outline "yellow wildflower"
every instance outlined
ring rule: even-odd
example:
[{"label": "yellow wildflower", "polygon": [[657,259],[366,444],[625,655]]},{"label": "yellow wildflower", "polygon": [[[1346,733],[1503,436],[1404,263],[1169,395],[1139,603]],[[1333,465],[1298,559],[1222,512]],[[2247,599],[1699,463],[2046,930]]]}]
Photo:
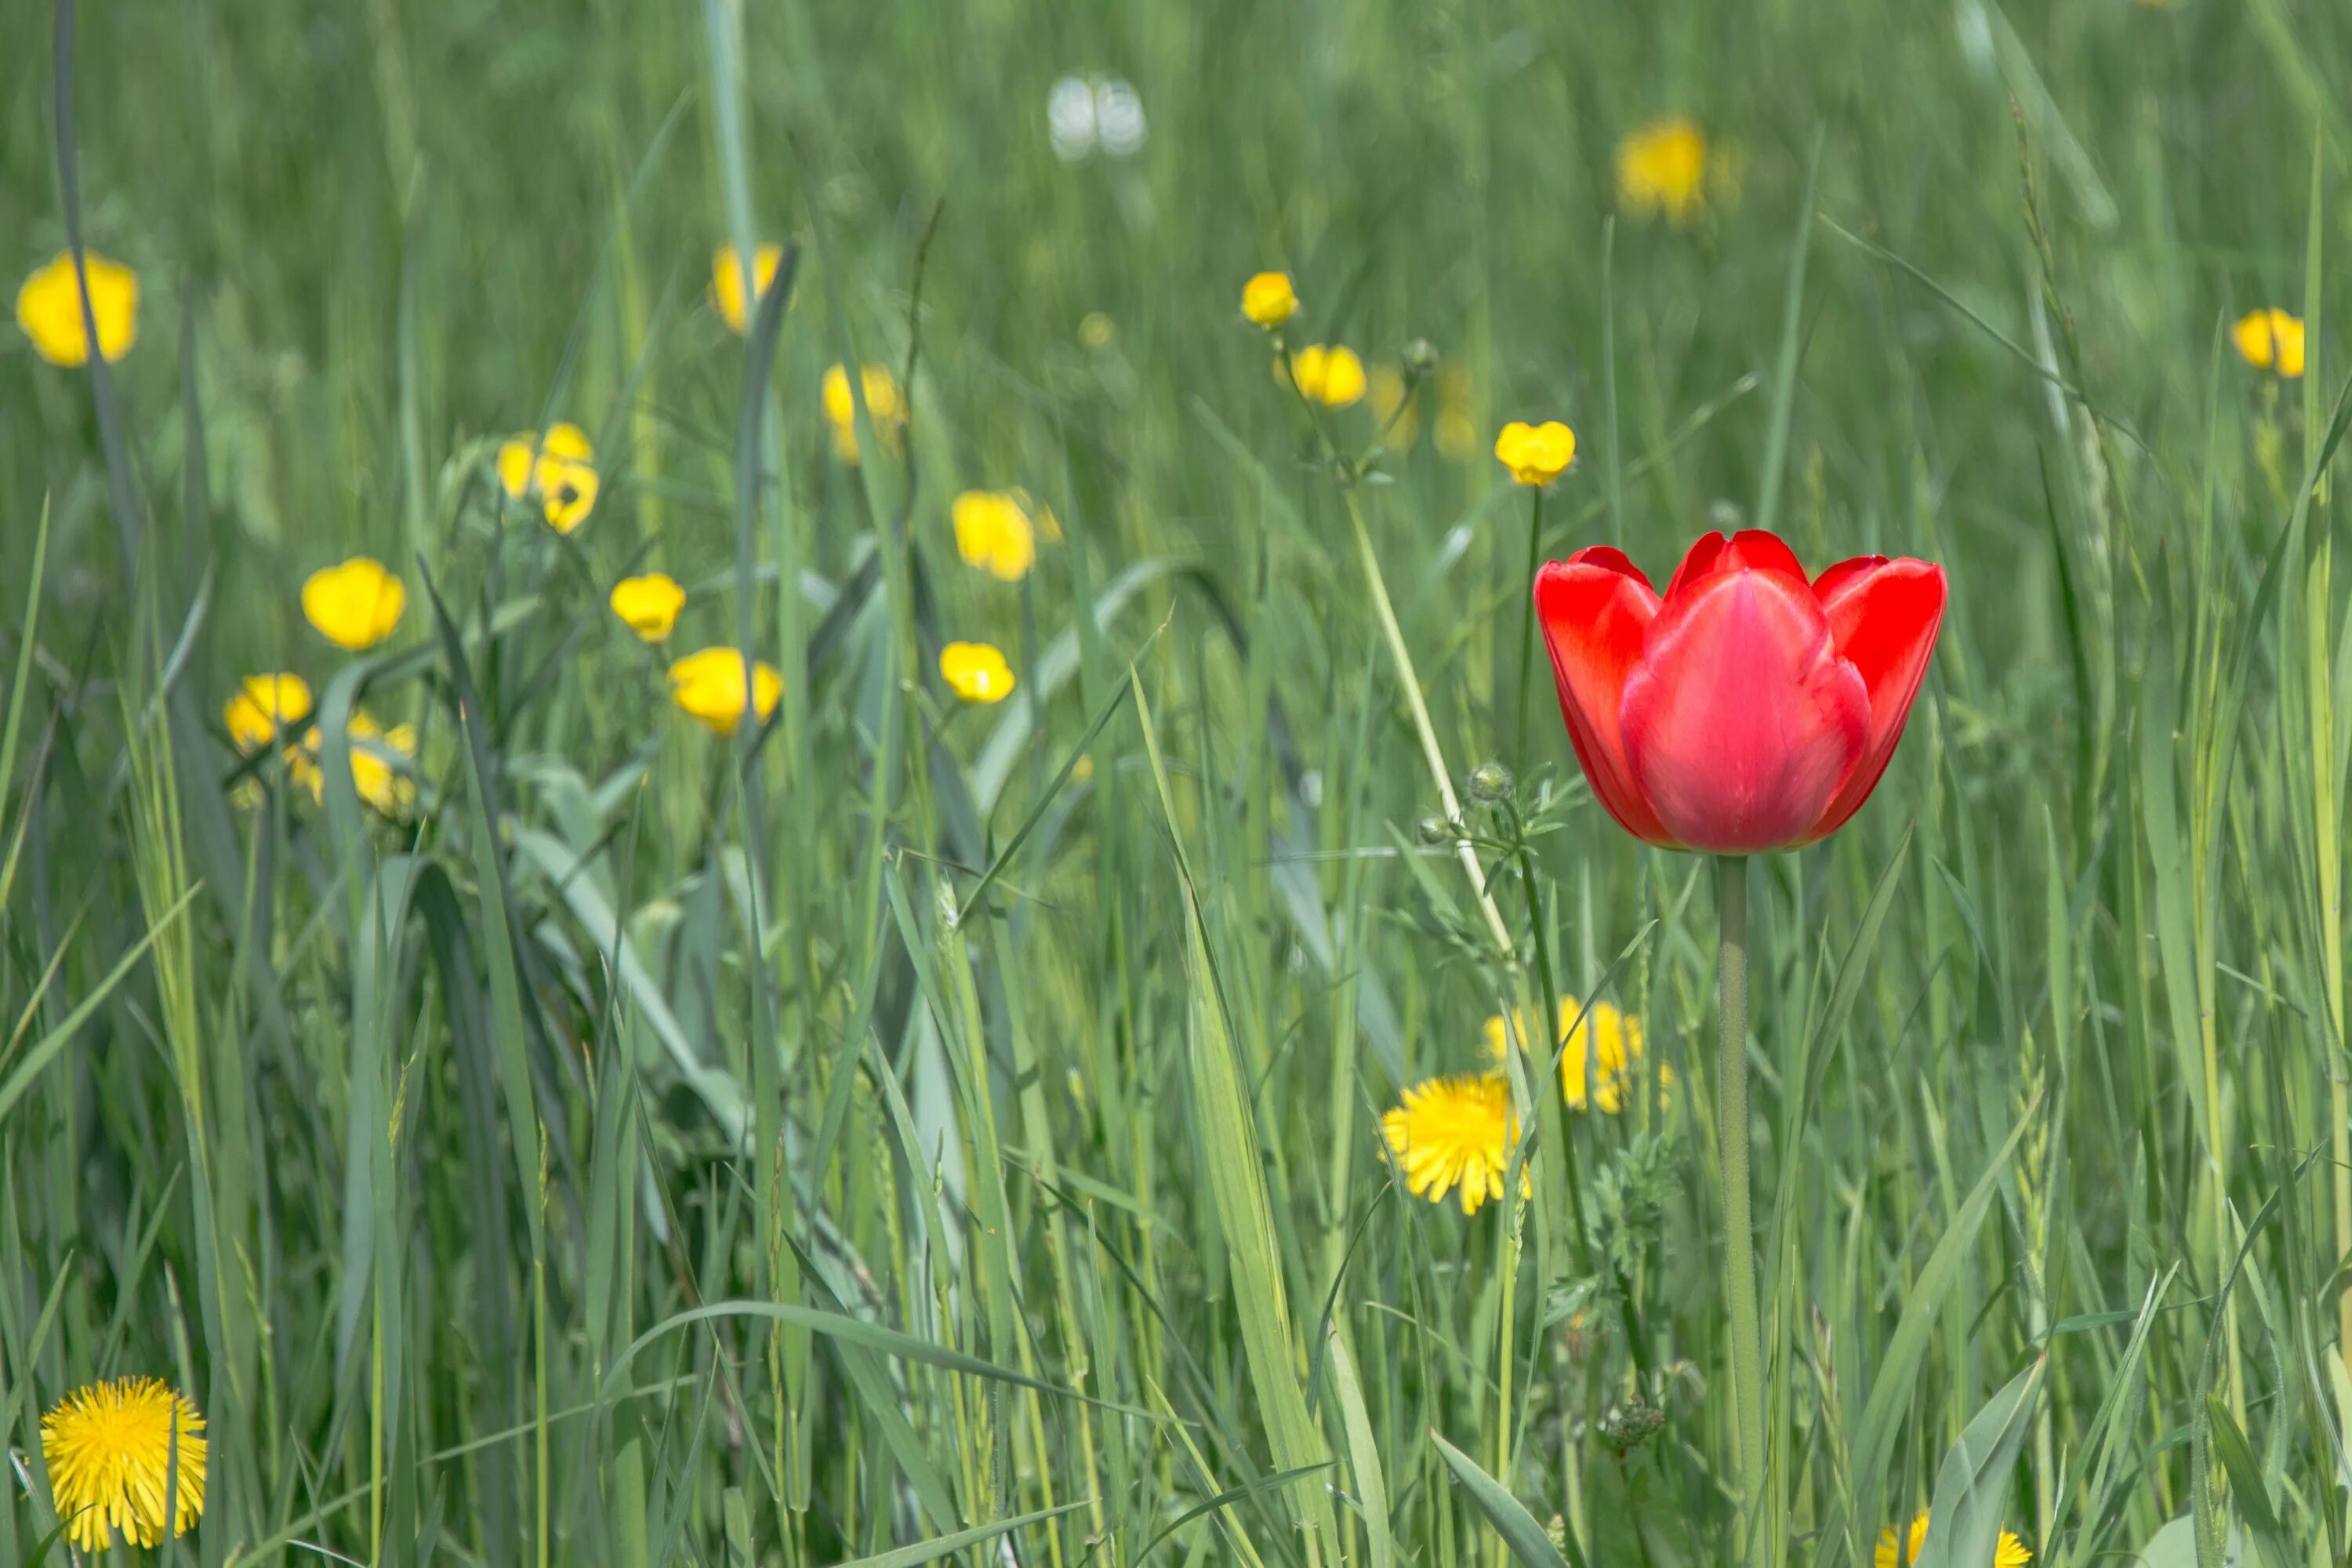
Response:
[{"label": "yellow wildflower", "polygon": [[992,705],[1011,693],[1016,682],[1003,652],[991,644],[954,641],[946,645],[939,658],[941,677],[963,701]]},{"label": "yellow wildflower", "polygon": [[969,490],[958,495],[951,505],[951,517],[959,554],[965,563],[1009,583],[1020,581],[1034,564],[1036,531],[1023,492]]},{"label": "yellow wildflower", "polygon": [[1618,187],[1621,205],[1639,217],[1662,213],[1678,227],[1693,222],[1705,205],[1709,148],[1703,132],[1686,117],[1672,116],[1653,121],[1625,137],[1618,151]]},{"label": "yellow wildflower", "polygon": [[[82,315],[81,294],[71,252],[61,252],[25,279],[16,299],[16,321],[41,357],[55,365],[71,367],[87,363],[89,344]],[[96,327],[100,353],[109,363],[120,360],[135,343],[139,288],[135,273],[128,267],[85,249],[83,258],[89,283],[90,315]]]},{"label": "yellow wildflower", "polygon": [[[1464,1214],[1474,1215],[1487,1199],[1502,1197],[1504,1175],[1517,1141],[1518,1130],[1507,1083],[1498,1075],[1441,1077],[1405,1089],[1401,1104],[1383,1114],[1382,1131],[1412,1194],[1438,1204],[1457,1188]],[[1531,1190],[1523,1166],[1522,1196]]]},{"label": "yellow wildflower", "polygon": [[[676,706],[719,735],[732,735],[745,712],[745,669],[740,648],[716,645],[673,661],[667,672]],[[752,706],[760,721],[768,720],[782,697],[782,674],[768,663],[760,660],[753,665],[751,682]]]},{"label": "yellow wildflower", "polygon": [[[868,363],[861,369],[862,390],[868,417],[887,449],[895,450],[898,433],[907,420],[907,411],[899,384],[887,366]],[[821,405],[831,429],[835,453],[844,463],[854,464],[859,462],[855,405],[845,368],[838,363],[827,368],[821,384]]]},{"label": "yellow wildflower", "polygon": [[1472,456],[1479,445],[1478,426],[1474,415],[1473,385],[1466,366],[1444,363],[1435,373],[1438,408],[1433,442],[1442,455],[1456,461]]},{"label": "yellow wildflower", "polygon": [[2253,310],[2235,323],[2231,335],[2238,350],[2248,364],[2259,369],[2272,369],[2284,378],[2298,378],[2304,374],[2305,355],[2305,330],[2304,321],[2282,310],[2272,308]]},{"label": "yellow wildflower", "polygon": [[[1368,383],[1363,364],[1353,351],[1344,346],[1313,344],[1298,350],[1291,358],[1289,371],[1296,386],[1306,397],[1333,408],[1349,406],[1363,397]],[[1278,361],[1275,366],[1277,382],[1283,375],[1283,364]]]},{"label": "yellow wildflower", "polygon": [[560,420],[549,426],[542,438],[532,433],[520,434],[501,444],[495,464],[502,488],[515,500],[540,499],[546,521],[559,532],[568,534],[583,522],[593,508],[601,486],[591,442],[579,426]]},{"label": "yellow wildflower", "polygon": [[1242,295],[1242,310],[1245,318],[1255,324],[1270,331],[1287,322],[1299,308],[1299,301],[1288,275],[1278,270],[1256,273],[1246,281]]},{"label": "yellow wildflower", "polygon": [[1077,330],[1077,337],[1082,345],[1089,349],[1099,350],[1107,347],[1115,340],[1116,329],[1112,319],[1103,311],[1091,311],[1080,320]]},{"label": "yellow wildflower", "polygon": [[610,593],[609,603],[615,615],[646,643],[658,643],[669,637],[687,596],[682,587],[666,574],[656,572],[621,580]]},{"label": "yellow wildflower", "polygon": [[[204,1419],[188,1402],[158,1379],[143,1377],[97,1382],[68,1394],[41,1419],[42,1447],[56,1509],[74,1546],[90,1554],[103,1551],[115,1534],[143,1547],[152,1547],[168,1533],[180,1536],[194,1525],[204,1509],[207,1448]],[[176,1479],[176,1489],[167,1498],[166,1489]]]},{"label": "yellow wildflower", "polygon": [[372,557],[354,556],[337,565],[322,568],[311,574],[303,584],[300,598],[306,618],[326,639],[349,651],[362,651],[382,641],[394,630],[404,609],[404,588],[402,581]]},{"label": "yellow wildflower", "polygon": [[[1912,1521],[1906,1532],[1907,1541],[1899,1542],[1894,1527],[1884,1529],[1874,1552],[1874,1568],[1905,1568],[1917,1560],[1928,1529],[1929,1510],[1921,1510]],[[2001,1531],[1993,1555],[1992,1568],[2023,1568],[2032,1561],[2032,1553],[2013,1531]]]},{"label": "yellow wildflower", "polygon": [[[1644,1035],[1641,1020],[1604,1000],[1593,1002],[1588,1013],[1575,996],[1560,996],[1554,1045],[1562,1048],[1560,1068],[1564,1099],[1570,1109],[1584,1110],[1590,1102],[1607,1114],[1617,1114],[1622,1107],[1625,1091],[1644,1055]],[[1502,1016],[1490,1016],[1485,1023],[1485,1048],[1490,1060],[1502,1061],[1508,1039],[1529,1040],[1527,1020],[1519,1009],[1513,1008],[1508,1035]],[[1670,1085],[1674,1078],[1670,1068],[1661,1065],[1660,1085]]]},{"label": "yellow wildflower", "polygon": [[[731,245],[715,251],[710,299],[725,322],[739,336],[748,332],[751,311],[746,300],[739,250]],[[782,256],[780,246],[762,242],[754,247],[752,269],[752,300],[762,300],[779,270]]]},{"label": "yellow wildflower", "polygon": [[249,755],[263,749],[309,717],[314,702],[310,688],[299,676],[289,672],[246,677],[237,692],[223,707],[224,722],[239,752]]},{"label": "yellow wildflower", "polygon": [[1511,473],[1516,483],[1534,488],[1551,484],[1570,467],[1575,453],[1575,437],[1568,426],[1553,420],[1536,427],[1517,420],[1504,426],[1495,444],[1495,455]]},{"label": "yellow wildflower", "polygon": [[[413,773],[416,740],[413,726],[404,723],[385,729],[363,709],[352,712],[345,735],[356,796],[381,815],[394,818],[404,816],[415,803],[415,786]],[[324,804],[323,740],[320,726],[311,726],[299,747],[289,752],[287,758],[290,777],[309,790],[315,804]]]}]

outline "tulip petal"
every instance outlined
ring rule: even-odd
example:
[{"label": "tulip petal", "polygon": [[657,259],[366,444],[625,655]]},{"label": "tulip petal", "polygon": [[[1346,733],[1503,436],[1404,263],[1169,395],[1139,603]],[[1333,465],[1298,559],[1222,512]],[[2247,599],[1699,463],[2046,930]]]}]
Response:
[{"label": "tulip petal", "polygon": [[1669,836],[1692,848],[1736,855],[1780,848],[1804,840],[1853,771],[1864,752],[1870,709],[1864,679],[1837,655],[1828,625],[1808,583],[1773,565],[1750,570],[1708,571],[1667,600],[1649,629],[1641,659],[1626,680],[1622,708],[1623,743],[1633,783]]},{"label": "tulip petal", "polygon": [[1804,580],[1803,567],[1791,549],[1779,536],[1763,530],[1743,530],[1727,538],[1719,532],[1709,532],[1695,541],[1671,581],[1665,595],[1669,600],[1713,575],[1734,571],[1774,571]]},{"label": "tulip petal", "polygon": [[1824,572],[1815,586],[1838,656],[1854,668],[1869,695],[1868,730],[1862,758],[1809,837],[1822,837],[1842,826],[1867,799],[1893,756],[1932,653],[1947,600],[1947,581],[1942,568],[1918,560],[1867,557],[1839,563]]},{"label": "tulip petal", "polygon": [[1640,658],[1646,633],[1661,605],[1646,577],[1619,551],[1606,546],[1580,551],[1566,562],[1547,563],[1538,574],[1534,592],[1537,611],[1552,666],[1563,719],[1580,765],[1596,798],[1618,823],[1638,837],[1667,847],[1677,847],[1632,782],[1620,721],[1625,683]]}]

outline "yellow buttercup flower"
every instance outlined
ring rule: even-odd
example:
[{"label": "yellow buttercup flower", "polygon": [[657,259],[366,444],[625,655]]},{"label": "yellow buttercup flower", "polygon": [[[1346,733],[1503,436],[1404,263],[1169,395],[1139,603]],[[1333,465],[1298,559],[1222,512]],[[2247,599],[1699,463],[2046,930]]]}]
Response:
[{"label": "yellow buttercup flower", "polygon": [[957,641],[947,644],[940,653],[940,667],[941,677],[963,701],[992,705],[1011,693],[1016,681],[1002,651],[992,645]]},{"label": "yellow buttercup flower", "polygon": [[[1901,1568],[1916,1562],[1928,1529],[1929,1510],[1922,1510],[1913,1519],[1906,1532],[1907,1540],[1900,1542],[1893,1526],[1884,1529],[1874,1552],[1874,1568]],[[2015,1533],[2005,1530],[2000,1535],[1993,1556],[1992,1568],[2025,1568],[2033,1555]]]},{"label": "yellow buttercup flower", "polygon": [[[1438,1204],[1457,1189],[1463,1213],[1472,1215],[1486,1200],[1503,1196],[1503,1179],[1519,1134],[1507,1082],[1496,1074],[1475,1077],[1440,1077],[1404,1089],[1401,1104],[1383,1114],[1382,1131],[1412,1194]],[[1532,1190],[1522,1167],[1522,1196]]]},{"label": "yellow buttercup flower", "polygon": [[[415,801],[415,787],[413,772],[416,739],[413,726],[404,723],[386,729],[363,709],[352,713],[346,734],[354,792],[360,799],[386,818],[404,816]],[[324,805],[323,738],[319,725],[309,729],[300,746],[288,753],[289,774],[310,791],[315,804]]]},{"label": "yellow buttercup flower", "polygon": [[1419,398],[1396,369],[1381,363],[1369,370],[1368,389],[1372,413],[1378,428],[1385,432],[1384,444],[1390,449],[1400,452],[1410,451],[1416,442],[1419,426]]},{"label": "yellow buttercup flower", "polygon": [[613,588],[608,600],[614,614],[644,641],[656,644],[669,637],[687,596],[682,587],[667,575],[657,572],[623,579]]},{"label": "yellow buttercup flower", "polygon": [[1516,484],[1538,488],[1554,482],[1571,464],[1575,450],[1575,436],[1568,426],[1553,420],[1536,427],[1517,420],[1504,426],[1495,444],[1495,455],[1511,472]]},{"label": "yellow buttercup flower", "polygon": [[[75,367],[88,363],[89,341],[82,315],[81,296],[71,252],[61,252],[25,279],[16,298],[16,321],[42,358],[58,366]],[[85,249],[83,258],[89,283],[89,303],[101,354],[109,363],[119,360],[132,347],[136,338],[139,288],[135,273],[130,268]]]},{"label": "yellow buttercup flower", "polygon": [[547,522],[562,534],[572,532],[593,510],[601,486],[591,442],[579,426],[561,420],[549,426],[542,438],[533,433],[520,434],[500,445],[495,465],[503,489],[517,500],[538,498]]},{"label": "yellow buttercup flower", "polygon": [[1025,494],[1016,491],[968,490],[958,495],[951,505],[951,517],[959,554],[965,563],[1009,583],[1020,581],[1034,563],[1036,526],[1033,523]]},{"label": "yellow buttercup flower", "polygon": [[[1346,346],[1314,344],[1299,349],[1291,358],[1289,371],[1294,383],[1306,397],[1333,408],[1349,406],[1362,398],[1367,389],[1367,376],[1360,359]],[[1282,378],[1283,365],[1278,360],[1275,367],[1277,381]]]},{"label": "yellow buttercup flower", "polygon": [[[887,366],[868,363],[861,369],[862,390],[869,420],[887,448],[895,451],[898,433],[908,419],[900,385]],[[856,464],[859,459],[856,425],[856,410],[846,370],[837,363],[827,369],[821,383],[821,405],[831,429],[835,452],[844,463]]]},{"label": "yellow buttercup flower", "polygon": [[[144,1377],[92,1383],[67,1395],[41,1419],[42,1448],[57,1511],[74,1547],[93,1554],[106,1549],[115,1533],[144,1548],[190,1530],[204,1510],[206,1467],[205,1420],[188,1402],[158,1379]],[[176,1478],[176,1490],[167,1497],[167,1488]]]},{"label": "yellow buttercup flower", "polygon": [[[739,336],[748,332],[751,311],[746,300],[739,250],[730,245],[714,252],[711,300],[725,322]],[[752,301],[762,299],[777,275],[782,255],[780,246],[764,242],[754,247],[752,271]]]},{"label": "yellow buttercup flower", "polygon": [[1286,323],[1298,310],[1299,301],[1288,275],[1278,270],[1257,273],[1247,280],[1242,292],[1242,308],[1244,317],[1252,322],[1269,331]]},{"label": "yellow buttercup flower", "polygon": [[2254,368],[2273,370],[2284,378],[2298,378],[2304,374],[2305,355],[2305,330],[2304,321],[2280,309],[2258,309],[2241,319],[2232,329],[2233,341],[2242,358]]},{"label": "yellow buttercup flower", "polygon": [[382,641],[394,630],[404,609],[404,587],[399,578],[373,558],[356,555],[337,565],[316,570],[304,583],[300,597],[305,616],[322,636],[347,651],[362,651]]},{"label": "yellow buttercup flower", "polygon": [[1705,135],[1692,121],[1679,115],[1656,120],[1625,137],[1618,151],[1618,184],[1620,204],[1638,217],[1663,213],[1677,227],[1696,219],[1705,205],[1709,150]]},{"label": "yellow buttercup flower", "polygon": [[314,704],[311,689],[301,677],[288,672],[247,677],[236,692],[223,707],[224,722],[239,752],[249,755],[271,744],[289,729],[307,720]]},{"label": "yellow buttercup flower", "polygon": [[1081,344],[1089,349],[1099,350],[1107,347],[1115,340],[1116,329],[1113,321],[1108,314],[1098,310],[1090,312],[1081,319],[1077,328],[1077,338]]},{"label": "yellow buttercup flower", "polygon": [[[1554,1045],[1562,1047],[1560,1070],[1564,1100],[1571,1109],[1585,1110],[1590,1103],[1608,1114],[1617,1114],[1644,1054],[1644,1035],[1641,1020],[1604,1000],[1593,1002],[1588,1013],[1575,996],[1560,996]],[[1527,1020],[1519,1009],[1513,1008],[1509,1035],[1502,1016],[1490,1016],[1485,1023],[1485,1048],[1489,1060],[1502,1061],[1509,1037],[1528,1038]],[[1661,1087],[1673,1083],[1672,1068],[1660,1066]]]},{"label": "yellow buttercup flower", "polygon": [[[667,672],[676,706],[719,735],[732,735],[745,712],[745,672],[741,651],[734,647],[709,647],[672,662]],[[760,721],[768,720],[782,697],[782,673],[763,660],[754,663],[751,680],[752,706]]]}]

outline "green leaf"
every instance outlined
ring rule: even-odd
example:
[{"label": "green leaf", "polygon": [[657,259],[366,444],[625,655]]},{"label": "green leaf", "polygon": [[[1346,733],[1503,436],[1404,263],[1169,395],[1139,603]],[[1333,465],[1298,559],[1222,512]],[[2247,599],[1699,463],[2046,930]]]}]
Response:
[{"label": "green leaf", "polygon": [[1917,1568],[1958,1568],[1994,1562],[2018,1458],[2029,1431],[2048,1364],[2047,1353],[2039,1357],[2000,1391],[1970,1420],[1940,1464],[1931,1506],[1929,1528],[1917,1561]]},{"label": "green leaf", "polygon": [[1503,1485],[1433,1428],[1430,1435],[1444,1460],[1476,1506],[1503,1538],[1521,1568],[1586,1568],[1572,1533],[1566,1537],[1569,1556],[1565,1559],[1546,1531]]}]

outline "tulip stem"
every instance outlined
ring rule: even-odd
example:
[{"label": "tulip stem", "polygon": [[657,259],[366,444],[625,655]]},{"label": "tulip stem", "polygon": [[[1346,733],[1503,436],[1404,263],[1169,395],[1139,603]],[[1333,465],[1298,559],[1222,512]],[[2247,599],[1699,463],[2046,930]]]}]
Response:
[{"label": "tulip stem", "polygon": [[1540,563],[1541,523],[1543,488],[1532,488],[1526,582],[1523,588],[1522,624],[1518,650],[1517,710],[1512,763],[1514,778],[1523,775],[1526,731],[1528,726],[1534,629],[1534,584]]},{"label": "tulip stem", "polygon": [[1739,856],[1717,857],[1720,1007],[1717,1103],[1726,1241],[1725,1279],[1733,1367],[1734,1424],[1733,1475],[1738,1498],[1738,1561],[1753,1562],[1761,1538],[1760,1503],[1766,1458],[1761,1340],[1752,1246],[1746,1047],[1748,957],[1746,858]]}]

